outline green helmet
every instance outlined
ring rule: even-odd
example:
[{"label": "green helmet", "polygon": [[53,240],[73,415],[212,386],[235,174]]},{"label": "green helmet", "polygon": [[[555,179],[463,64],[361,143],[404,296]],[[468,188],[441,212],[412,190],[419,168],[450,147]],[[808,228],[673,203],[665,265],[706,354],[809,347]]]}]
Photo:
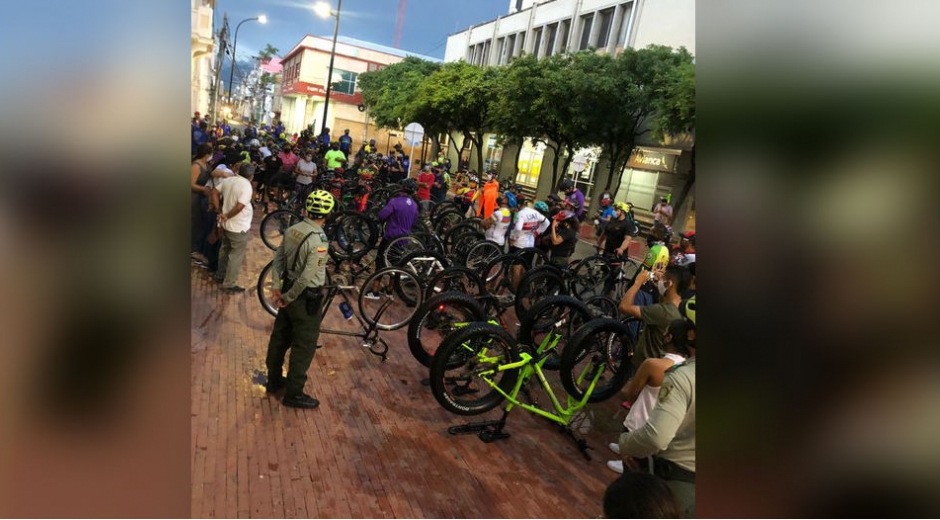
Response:
[{"label": "green helmet", "polygon": [[669,253],[667,248],[661,244],[654,244],[649,250],[643,262],[643,266],[650,270],[654,270],[665,267],[669,262]]},{"label": "green helmet", "polygon": [[696,306],[695,300],[696,296],[693,295],[690,299],[683,301],[680,307],[680,313],[689,320],[690,320],[694,326],[696,322],[695,314],[696,314],[695,304]]}]

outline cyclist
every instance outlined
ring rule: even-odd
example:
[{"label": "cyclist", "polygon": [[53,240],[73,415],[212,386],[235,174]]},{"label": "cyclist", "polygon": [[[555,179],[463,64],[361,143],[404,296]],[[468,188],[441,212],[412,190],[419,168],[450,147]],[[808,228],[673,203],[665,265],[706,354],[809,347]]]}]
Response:
[{"label": "cyclist", "polygon": [[499,193],[499,183],[491,172],[484,175],[486,182],[483,187],[477,214],[484,220],[488,219],[496,208],[497,204],[496,200]]},{"label": "cyclist", "polygon": [[485,238],[498,244],[504,246],[507,233],[512,222],[512,213],[509,208],[508,201],[503,195],[497,198],[499,207],[490,218],[483,221],[482,225],[485,230]]},{"label": "cyclist", "polygon": [[324,158],[328,170],[334,170],[343,166],[347,161],[345,154],[339,150],[339,144],[335,142],[329,145],[331,149],[325,153]]},{"label": "cyclist", "polygon": [[598,238],[596,245],[597,249],[603,249],[605,255],[614,255],[618,257],[624,256],[627,252],[632,238],[638,235],[639,231],[638,227],[633,220],[629,218],[630,206],[624,202],[617,202],[613,204],[613,210],[615,215],[605,227]]},{"label": "cyclist", "polygon": [[[277,250],[273,266],[274,279],[279,289],[272,291],[278,311],[269,342],[266,359],[266,366],[268,374],[267,393],[274,393],[285,387],[285,395],[281,403],[288,407],[315,408],[319,401],[303,392],[307,373],[314,356],[320,329],[322,294],[317,289],[325,285],[329,241],[322,227],[323,220],[329,215],[335,204],[333,197],[327,192],[319,190],[308,195],[305,205],[306,214],[302,221],[288,229],[281,245]],[[285,358],[288,348],[291,352],[286,380],[282,371]]]},{"label": "cyclist", "polygon": [[418,175],[417,180],[417,197],[420,203],[421,212],[425,213],[430,210],[431,192],[433,185],[435,181],[435,177],[429,167],[425,166]]},{"label": "cyclist", "polygon": [[349,134],[350,130],[345,128],[343,135],[339,137],[339,143],[340,149],[347,158],[350,154],[353,140]]},{"label": "cyclist", "polygon": [[388,201],[384,207],[378,212],[377,217],[379,221],[386,222],[385,231],[383,235],[383,242],[379,249],[377,260],[380,268],[385,266],[381,265],[383,256],[383,248],[393,239],[410,234],[414,225],[418,219],[418,205],[414,198],[417,188],[417,181],[409,178],[402,182],[400,191]]},{"label": "cyclist", "polygon": [[295,187],[299,199],[305,200],[314,187],[314,181],[317,176],[317,167],[314,161],[314,155],[312,149],[302,149],[302,158],[298,162],[294,170],[296,182]]},{"label": "cyclist", "polygon": [[[650,413],[657,403],[660,389],[668,369],[684,362],[689,355],[688,344],[690,337],[694,340],[694,332],[689,330],[685,318],[671,322],[664,340],[665,355],[661,358],[649,358],[642,363],[623,391],[626,404],[630,404],[630,409],[623,423],[623,433],[639,430],[647,421]],[[623,473],[623,463],[620,459],[606,462],[608,467],[618,473]],[[616,454],[620,455],[618,443],[611,443],[608,448]]]},{"label": "cyclist", "polygon": [[551,242],[550,250],[552,263],[562,267],[568,265],[571,256],[574,252],[577,243],[579,222],[575,214],[569,210],[565,210],[560,212],[553,217],[549,235]]},{"label": "cyclist", "polygon": [[586,213],[584,205],[584,195],[575,185],[574,180],[565,178],[560,182],[560,190],[566,193],[567,197],[566,200],[571,204],[576,215],[579,221],[583,221]]},{"label": "cyclist", "polygon": [[[520,253],[524,249],[534,248],[536,235],[544,233],[551,224],[545,214],[548,210],[547,204],[540,201],[533,205],[529,201],[524,208],[517,212],[510,236],[510,253],[519,253],[527,264],[531,265],[533,260],[531,251]],[[513,265],[513,288],[517,289],[521,275],[522,265]]]}]

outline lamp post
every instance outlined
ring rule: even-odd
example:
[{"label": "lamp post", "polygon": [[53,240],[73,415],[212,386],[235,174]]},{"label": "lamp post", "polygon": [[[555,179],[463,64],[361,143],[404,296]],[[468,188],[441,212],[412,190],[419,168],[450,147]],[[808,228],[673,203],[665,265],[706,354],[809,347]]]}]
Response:
[{"label": "lamp post", "polygon": [[319,2],[314,6],[314,10],[319,17],[324,18],[331,16],[335,18],[333,39],[329,65],[326,81],[326,88],[321,135],[324,128],[327,128],[326,124],[332,84],[332,79],[336,47],[342,0],[338,0],[337,10],[333,11],[330,5],[326,2]]},{"label": "lamp post", "polygon": [[255,20],[262,24],[266,24],[267,20],[266,15],[260,15],[257,17],[249,18],[241,21],[236,27],[233,40],[231,62],[230,76],[227,96],[230,104],[232,103],[232,87],[236,55],[237,39],[238,31],[242,24],[246,22]]}]

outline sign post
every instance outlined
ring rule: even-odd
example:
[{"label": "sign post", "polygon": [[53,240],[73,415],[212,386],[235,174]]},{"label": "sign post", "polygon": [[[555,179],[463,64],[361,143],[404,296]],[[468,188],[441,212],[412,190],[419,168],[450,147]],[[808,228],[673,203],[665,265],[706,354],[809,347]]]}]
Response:
[{"label": "sign post", "polygon": [[[414,146],[423,141],[424,135],[424,128],[418,123],[414,122],[405,127],[405,138],[411,147],[409,157],[409,171],[411,168],[413,157]],[[410,176],[410,171],[406,172],[406,176]]]}]

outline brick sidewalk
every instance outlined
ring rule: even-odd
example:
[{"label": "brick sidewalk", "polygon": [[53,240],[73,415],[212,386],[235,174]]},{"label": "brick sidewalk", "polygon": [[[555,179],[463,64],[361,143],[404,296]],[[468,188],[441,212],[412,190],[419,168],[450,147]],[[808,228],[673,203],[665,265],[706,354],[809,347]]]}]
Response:
[{"label": "brick sidewalk", "polygon": [[[224,294],[204,270],[192,270],[192,516],[197,517],[363,517],[588,518],[600,516],[603,491],[616,475],[606,468],[605,461],[613,456],[605,446],[615,439],[624,415],[617,398],[589,407],[586,436],[594,459],[586,462],[571,442],[544,420],[522,410],[514,410],[507,421],[510,438],[487,445],[474,436],[449,436],[446,427],[472,420],[498,418],[498,410],[482,416],[465,418],[447,413],[419,382],[428,376],[427,370],[413,359],[407,348],[404,330],[381,333],[391,348],[385,364],[358,345],[358,339],[325,334],[310,370],[307,391],[322,402],[318,409],[307,411],[286,408],[264,392],[260,377],[273,318],[261,309],[254,287],[261,267],[274,256],[259,240],[257,215],[240,284],[250,289],[241,295]],[[325,328],[352,330],[352,323],[344,320],[334,304],[324,321]],[[556,377],[549,376],[558,391],[564,392]],[[533,387],[542,404],[550,400]]]}]

